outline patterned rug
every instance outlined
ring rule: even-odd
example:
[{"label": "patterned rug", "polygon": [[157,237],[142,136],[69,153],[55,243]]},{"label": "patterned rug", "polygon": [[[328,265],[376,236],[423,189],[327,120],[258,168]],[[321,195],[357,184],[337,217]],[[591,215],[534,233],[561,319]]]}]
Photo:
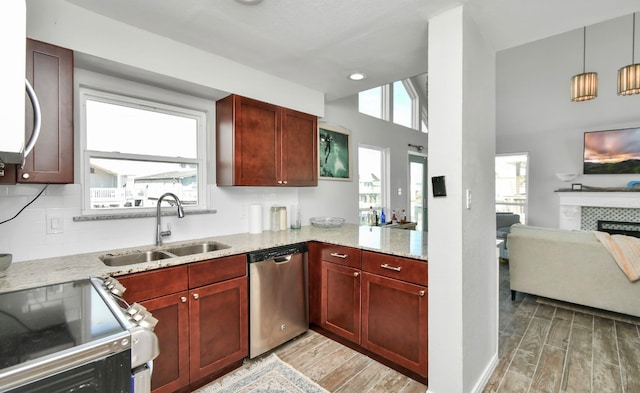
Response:
[{"label": "patterned rug", "polygon": [[202,388],[193,393],[298,393],[329,393],[324,389],[273,354],[251,365],[249,368],[237,370],[229,375]]}]

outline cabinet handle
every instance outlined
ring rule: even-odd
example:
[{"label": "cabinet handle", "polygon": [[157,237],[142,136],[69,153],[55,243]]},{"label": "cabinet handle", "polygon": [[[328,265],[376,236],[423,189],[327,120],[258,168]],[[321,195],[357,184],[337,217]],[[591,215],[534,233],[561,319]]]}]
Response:
[{"label": "cabinet handle", "polygon": [[29,179],[30,175],[27,173],[23,173],[22,176],[22,178],[26,180],[27,179]]},{"label": "cabinet handle", "polygon": [[360,273],[358,272],[354,272],[353,275],[354,277],[358,277]]},{"label": "cabinet handle", "polygon": [[345,254],[333,253],[331,253],[330,256],[339,258],[344,259],[345,259],[349,256]]},{"label": "cabinet handle", "polygon": [[282,182],[285,184],[288,184],[286,180]]},{"label": "cabinet handle", "polygon": [[182,303],[186,303],[187,301],[187,297],[183,296],[181,297],[180,298],[180,299]]},{"label": "cabinet handle", "polygon": [[199,299],[199,296],[196,292],[195,294],[194,292],[193,297],[195,300]]},{"label": "cabinet handle", "polygon": [[379,267],[386,269],[395,271],[399,272],[401,271],[401,267],[397,267],[391,266],[387,264],[383,264]]},{"label": "cabinet handle", "polygon": [[278,180],[277,183],[278,184],[282,184],[282,180]]},{"label": "cabinet handle", "polygon": [[424,290],[420,290],[422,291],[419,291],[419,296],[422,297],[425,295],[425,291]]}]

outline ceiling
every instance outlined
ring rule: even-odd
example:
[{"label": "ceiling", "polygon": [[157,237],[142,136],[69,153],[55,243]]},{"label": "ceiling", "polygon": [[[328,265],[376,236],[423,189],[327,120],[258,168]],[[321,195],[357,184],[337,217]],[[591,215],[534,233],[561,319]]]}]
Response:
[{"label": "ceiling", "polygon": [[[427,68],[427,20],[460,4],[464,4],[487,41],[498,51],[631,13],[640,10],[640,0],[357,0],[264,0],[256,5],[244,5],[234,0],[67,0],[68,2],[105,16],[201,49],[325,93],[328,100],[344,97],[369,88],[426,72]],[[354,71],[364,71],[369,78],[358,82],[348,80],[347,75]]]}]

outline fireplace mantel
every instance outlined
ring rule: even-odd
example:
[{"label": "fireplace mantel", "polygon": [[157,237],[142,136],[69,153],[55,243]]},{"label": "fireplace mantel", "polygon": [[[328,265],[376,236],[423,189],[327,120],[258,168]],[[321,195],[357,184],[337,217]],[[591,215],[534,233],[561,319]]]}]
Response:
[{"label": "fireplace mantel", "polygon": [[556,191],[559,197],[559,227],[563,229],[581,230],[581,210],[583,206],[596,207],[629,208],[640,208],[640,191],[567,191],[560,190]]}]

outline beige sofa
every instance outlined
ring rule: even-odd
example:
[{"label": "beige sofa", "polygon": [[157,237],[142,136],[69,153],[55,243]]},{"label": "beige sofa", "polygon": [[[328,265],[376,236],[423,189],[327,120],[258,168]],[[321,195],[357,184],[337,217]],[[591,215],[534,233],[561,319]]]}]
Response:
[{"label": "beige sofa", "polygon": [[596,238],[592,231],[575,231],[528,226],[517,224],[512,227],[508,237],[509,245],[509,260],[510,284],[513,300],[517,291],[577,304],[640,317],[640,280],[632,283],[618,266],[612,256]]}]

